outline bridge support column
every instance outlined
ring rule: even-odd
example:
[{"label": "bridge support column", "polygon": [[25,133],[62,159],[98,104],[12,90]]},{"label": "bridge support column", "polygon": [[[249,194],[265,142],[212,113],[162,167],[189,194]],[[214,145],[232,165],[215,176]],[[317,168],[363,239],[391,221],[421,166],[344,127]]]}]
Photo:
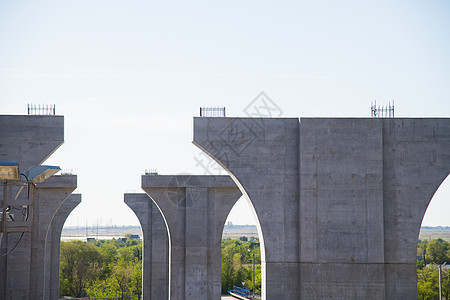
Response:
[{"label": "bridge support column", "polygon": [[194,118],[194,144],[207,153],[226,169],[247,199],[251,202],[260,225],[258,229],[261,238],[262,290],[262,299],[300,299],[299,238],[299,129],[299,122],[297,118],[281,119],[227,118]]},{"label": "bridge support column", "polygon": [[230,210],[241,195],[240,191],[228,176],[170,176],[144,175],[142,179],[142,188],[156,203],[161,210],[167,223],[170,237],[170,265],[170,296],[172,300],[183,299],[221,299],[221,241],[224,224]]},{"label": "bridge support column", "polygon": [[45,247],[45,275],[44,280],[45,286],[44,295],[44,299],[49,300],[58,299],[59,295],[60,271],[60,255],[61,235],[64,224],[68,216],[81,201],[81,194],[71,194],[60,206],[53,218],[47,235]]},{"label": "bridge support column", "polygon": [[222,165],[253,204],[260,221],[264,245],[263,262],[263,299],[413,299],[417,297],[415,261],[418,235],[422,219],[432,196],[450,171],[450,119],[302,118],[298,125],[298,119],[216,118],[194,118],[194,143]]},{"label": "bridge support column", "polygon": [[169,299],[169,243],[168,234],[165,222],[161,213],[156,205],[148,195],[143,193],[129,193],[124,195],[124,202],[131,208],[138,218],[140,222],[143,234],[143,276],[142,280],[143,288],[143,300],[148,300]]},{"label": "bridge support column", "polygon": [[55,214],[59,208],[76,187],[77,177],[72,175],[54,176],[42,183],[38,184],[34,189],[33,219],[32,232],[22,234],[18,233],[10,233],[4,235],[0,253],[5,253],[12,249],[17,243],[17,247],[8,255],[0,258],[0,291],[1,299],[43,299],[44,297],[46,268],[50,268],[50,264],[46,264],[46,249],[47,234],[49,231],[50,225]]}]

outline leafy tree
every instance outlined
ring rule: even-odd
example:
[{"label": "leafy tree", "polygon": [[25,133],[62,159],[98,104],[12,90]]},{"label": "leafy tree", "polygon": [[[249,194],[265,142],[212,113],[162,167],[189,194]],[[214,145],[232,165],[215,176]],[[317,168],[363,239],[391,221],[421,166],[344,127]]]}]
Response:
[{"label": "leafy tree", "polygon": [[130,299],[135,295],[133,299],[140,299],[142,292],[142,242],[138,240],[128,243],[120,243],[116,240],[101,240],[93,242],[86,243],[79,241],[61,242],[61,258],[60,295],[76,297],[107,297],[118,296],[124,299]]},{"label": "leafy tree", "polygon": [[223,294],[227,293],[228,290],[232,289],[234,281],[233,277],[234,271],[233,267],[231,263],[222,263],[221,281],[222,283],[222,292]]},{"label": "leafy tree", "polygon": [[425,300],[430,300],[438,298],[438,272],[434,266],[425,267],[421,270],[417,270],[417,274],[418,286],[417,284],[418,292],[418,299]]},{"label": "leafy tree", "polygon": [[450,295],[450,270],[446,269],[448,270],[443,271],[442,278],[442,288],[443,292],[442,293],[445,298],[446,299],[450,299],[449,297]]},{"label": "leafy tree", "polygon": [[133,267],[128,264],[124,260],[120,260],[117,265],[114,266],[113,269],[112,279],[117,292],[120,299],[125,299],[131,295],[131,290],[130,286]]},{"label": "leafy tree", "polygon": [[448,253],[450,246],[449,248],[449,243],[441,239],[434,239],[428,243],[426,250],[427,250],[428,259],[429,261],[440,265],[444,263],[445,262],[449,261]]},{"label": "leafy tree", "polygon": [[84,243],[80,241],[73,241],[67,242],[61,244],[61,263],[60,267],[61,277],[61,289],[64,294],[75,295],[73,296],[82,297],[87,295],[85,289],[90,281],[95,279],[103,271],[103,258],[101,253],[95,245],[88,243]]},{"label": "leafy tree", "polygon": [[[422,241],[418,243],[418,248],[417,255],[425,258],[422,260],[417,260],[417,279],[418,299],[438,299],[439,281],[439,276],[438,265],[441,265],[445,262],[450,262],[449,252],[450,246],[448,242],[441,239],[435,239],[430,241]],[[449,299],[450,291],[450,274],[448,270],[444,269],[442,272],[442,293],[445,299]]]},{"label": "leafy tree", "polygon": [[133,294],[137,295],[138,300],[142,299],[141,298],[142,292],[142,263],[139,261],[137,261],[134,266],[131,276],[131,287]]},{"label": "leafy tree", "polygon": [[90,283],[88,287],[86,288],[87,294],[91,297],[111,297],[111,296],[116,294],[115,288],[112,283],[109,279],[98,279]]},{"label": "leafy tree", "polygon": [[242,286],[244,281],[244,286],[250,289],[253,288],[252,270],[253,254],[248,250],[252,248],[255,253],[255,262],[256,266],[255,271],[255,292],[260,294],[261,284],[260,251],[258,240],[254,239],[250,241],[242,241],[242,239],[226,239],[222,241],[222,293],[226,293],[228,290],[232,289],[234,285],[238,286]]}]

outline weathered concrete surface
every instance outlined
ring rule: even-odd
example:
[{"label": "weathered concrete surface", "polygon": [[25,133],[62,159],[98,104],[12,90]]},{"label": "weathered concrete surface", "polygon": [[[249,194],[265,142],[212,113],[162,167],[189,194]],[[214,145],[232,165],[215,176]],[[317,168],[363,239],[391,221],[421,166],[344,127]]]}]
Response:
[{"label": "weathered concrete surface", "polygon": [[311,118],[291,119],[207,118],[194,118],[194,143],[218,161],[229,173],[252,202],[259,217],[264,242],[266,279],[263,283],[263,299],[417,299],[415,262],[418,233],[427,206],[435,191],[450,172],[450,119],[393,119]]},{"label": "weathered concrete surface", "polygon": [[194,143],[208,153],[226,169],[254,208],[260,225],[258,229],[262,240],[261,252],[263,298],[272,299],[300,299],[299,277],[300,273],[299,264],[299,167],[298,163],[299,153],[299,122],[297,118],[287,119],[218,118],[194,118]]},{"label": "weathered concrete surface", "polygon": [[450,119],[444,118],[439,119],[419,118],[385,120],[383,124],[384,142],[383,148],[384,162],[384,179],[383,183],[384,205],[384,228],[386,275],[386,295],[396,295],[398,299],[411,299],[416,296],[416,269],[415,271],[417,241],[421,223],[427,207],[433,195],[450,171]]},{"label": "weathered concrete surface", "polygon": [[[0,255],[4,254],[13,249],[18,241],[17,247],[8,255],[0,258],[0,299],[44,299],[46,269],[53,264],[48,262],[46,242],[52,219],[60,206],[76,187],[77,177],[72,176],[54,176],[43,183],[31,188],[34,198],[33,209],[30,215],[32,222],[32,232],[22,233],[12,233],[4,234],[0,242]],[[64,141],[64,118],[60,116],[36,116],[0,115],[0,162],[17,162],[22,172],[45,161]],[[24,190],[16,201],[23,201],[28,191]],[[20,216],[20,210],[14,211]]]},{"label": "weathered concrete surface", "polygon": [[[65,175],[61,176],[55,175],[44,182],[39,184],[35,188],[33,222],[33,232],[29,233],[24,233],[22,238],[16,248],[7,256],[0,258],[0,299],[43,299],[45,287],[45,269],[52,264],[46,264],[46,245],[47,235],[53,218],[58,209],[70,194],[75,190],[78,178],[74,175]],[[1,246],[0,253],[5,253],[15,246],[21,235],[20,233],[10,233],[4,235]]]},{"label": "weathered concrete surface", "polygon": [[51,222],[47,235],[45,247],[45,257],[44,282],[45,286],[44,291],[44,299],[52,300],[53,299],[58,299],[59,295],[60,257],[61,233],[65,222],[68,216],[79,203],[81,203],[81,194],[71,194],[61,205],[56,212]]},{"label": "weathered concrete surface", "polygon": [[143,300],[147,300],[152,299],[156,300],[161,299],[169,299],[169,242],[168,233],[165,222],[161,213],[156,205],[148,195],[143,193],[129,193],[124,195],[124,202],[131,208],[138,218],[140,222],[143,234],[143,276],[142,280],[143,286]]},{"label": "weathered concrete surface", "polygon": [[301,118],[300,157],[300,204],[301,276],[300,281],[302,299],[381,299],[385,298],[383,200],[383,119],[333,119]]},{"label": "weathered concrete surface", "polygon": [[191,176],[187,175],[173,176],[165,176],[151,175],[142,177],[142,188],[155,202],[161,210],[168,226],[170,241],[170,299],[221,299],[221,240],[224,224],[230,210],[241,195],[240,191],[228,176]]},{"label": "weathered concrete surface", "polygon": [[[16,115],[0,115],[0,162],[14,162],[19,163],[19,168],[20,172],[26,171],[31,167],[39,165],[43,162],[55,151],[61,146],[64,141],[64,116]],[[0,246],[3,239],[3,232],[0,235]]]},{"label": "weathered concrete surface", "polygon": [[21,172],[25,171],[34,166],[39,165],[43,162],[57,149],[61,146],[64,141],[64,116],[58,116],[22,115],[0,115],[0,162],[18,162]]}]

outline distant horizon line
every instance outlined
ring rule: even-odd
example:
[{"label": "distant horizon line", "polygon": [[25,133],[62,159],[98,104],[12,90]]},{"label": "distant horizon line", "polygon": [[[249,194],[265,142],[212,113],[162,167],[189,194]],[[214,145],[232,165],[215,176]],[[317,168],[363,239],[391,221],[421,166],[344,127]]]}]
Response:
[{"label": "distant horizon line", "polygon": [[[101,228],[125,227],[129,228],[131,227],[133,228],[137,227],[141,228],[141,226],[139,225],[132,225],[130,224],[126,225],[112,224],[110,225],[98,225],[100,226],[94,225],[85,226],[77,225],[72,225],[64,226],[62,230],[67,229],[88,228],[94,228],[92,229]],[[439,228],[446,229],[450,229],[450,225],[444,225],[446,226],[440,225],[433,226],[429,225],[424,225],[426,226],[421,226],[421,229]],[[252,224],[237,224],[231,223],[233,224],[226,224],[223,226],[228,227],[239,226],[256,227],[256,225]]]}]

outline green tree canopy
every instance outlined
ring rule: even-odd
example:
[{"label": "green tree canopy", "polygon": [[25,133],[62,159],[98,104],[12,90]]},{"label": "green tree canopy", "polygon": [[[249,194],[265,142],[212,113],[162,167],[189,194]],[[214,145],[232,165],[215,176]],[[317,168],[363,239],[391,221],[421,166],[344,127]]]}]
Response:
[{"label": "green tree canopy", "polygon": [[120,243],[116,240],[101,240],[87,243],[80,241],[61,242],[61,257],[60,296],[85,297],[118,297],[121,299],[141,299],[142,289],[142,241],[136,240],[131,243]]},{"label": "green tree canopy", "polygon": [[449,262],[450,264],[448,253],[450,247],[448,242],[441,239],[435,239],[431,241],[427,244],[426,254],[427,252],[429,262],[435,263],[438,264],[442,264],[445,262]]}]

